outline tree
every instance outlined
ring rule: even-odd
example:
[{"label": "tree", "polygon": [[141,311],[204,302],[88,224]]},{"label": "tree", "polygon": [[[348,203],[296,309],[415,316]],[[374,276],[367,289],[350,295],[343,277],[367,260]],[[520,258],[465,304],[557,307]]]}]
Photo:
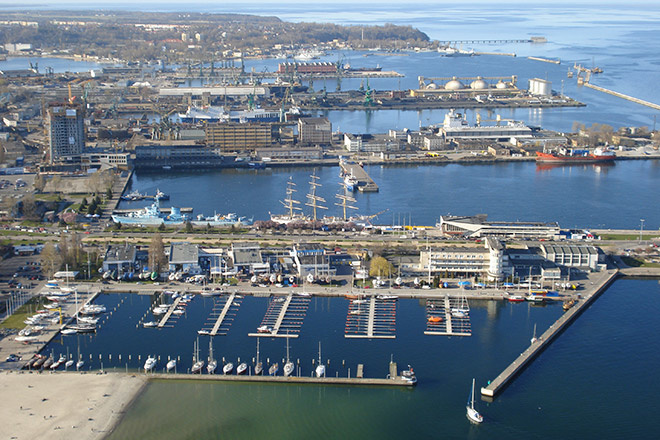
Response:
[{"label": "tree", "polygon": [[149,246],[148,253],[149,262],[149,266],[150,270],[156,272],[160,273],[162,268],[164,268],[167,263],[167,261],[164,250],[164,246],[161,235],[157,231],[154,235]]},{"label": "tree", "polygon": [[41,193],[44,189],[46,184],[46,180],[44,176],[41,174],[37,174],[35,177],[33,185],[36,191]]},{"label": "tree", "polygon": [[394,268],[392,264],[388,260],[381,256],[375,256],[371,261],[369,274],[373,277],[376,276],[388,277],[394,272]]},{"label": "tree", "polygon": [[191,233],[194,231],[194,227],[190,221],[186,221],[185,224],[185,232],[187,233]]},{"label": "tree", "polygon": [[21,211],[24,219],[29,220],[39,220],[39,216],[36,202],[33,196],[28,195],[22,199],[22,207]]},{"label": "tree", "polygon": [[49,278],[53,276],[60,268],[62,263],[62,259],[60,254],[55,247],[52,242],[45,243],[45,245],[40,255],[42,266],[44,272]]}]

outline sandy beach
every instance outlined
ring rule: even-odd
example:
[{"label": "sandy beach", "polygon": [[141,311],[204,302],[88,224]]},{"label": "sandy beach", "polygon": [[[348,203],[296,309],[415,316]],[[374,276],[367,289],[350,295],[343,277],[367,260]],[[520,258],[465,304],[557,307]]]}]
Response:
[{"label": "sandy beach", "polygon": [[54,373],[1,372],[0,377],[0,393],[3,397],[0,402],[0,439],[31,439],[38,438],[61,439],[100,439],[106,436],[119,419],[130,402],[135,398],[146,383],[144,376],[118,373],[100,374]]}]

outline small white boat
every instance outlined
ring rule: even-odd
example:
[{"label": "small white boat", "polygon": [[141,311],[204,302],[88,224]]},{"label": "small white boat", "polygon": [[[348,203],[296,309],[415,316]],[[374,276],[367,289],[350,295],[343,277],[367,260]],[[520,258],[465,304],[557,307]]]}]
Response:
[{"label": "small white boat", "polygon": [[71,359],[71,360],[66,361],[65,365],[65,369],[67,369],[74,365],[74,360]]},{"label": "small white boat", "polygon": [[217,361],[213,359],[214,360],[209,361],[209,362],[207,365],[207,370],[208,374],[214,374],[216,369],[217,369]]},{"label": "small white boat", "polygon": [[84,366],[85,362],[83,360],[79,360],[76,364],[76,370],[79,370]]},{"label": "small white boat", "polygon": [[154,357],[148,357],[146,361],[145,360],[144,368],[145,372],[149,372],[153,370],[157,362],[156,358]]},{"label": "small white boat", "polygon": [[234,366],[232,362],[229,362],[223,366],[223,374],[228,375],[229,373],[230,375],[233,370]]},{"label": "small white boat", "polygon": [[15,341],[24,343],[33,342],[37,340],[38,339],[37,336],[17,336],[15,339]]},{"label": "small white boat", "polygon": [[166,369],[168,372],[176,368],[177,363],[176,359],[169,360],[166,366]]},{"label": "small white boat", "polygon": [[259,359],[259,339],[257,336],[257,344],[256,361],[254,370],[254,374],[257,375],[261,375],[263,372],[263,364]]},{"label": "small white boat", "polygon": [[378,294],[377,299],[384,300],[391,300],[396,299],[399,297],[395,295],[379,295]]},{"label": "small white boat", "polygon": [[326,369],[325,366],[322,361],[321,354],[321,343],[319,340],[319,342],[318,363],[316,367],[315,372],[317,378],[324,377],[325,377],[326,373]]},{"label": "small white boat", "polygon": [[148,321],[143,323],[143,327],[148,328],[156,327],[158,324],[157,322],[153,321]]},{"label": "small white boat", "polygon": [[236,371],[237,375],[241,375],[246,373],[248,367],[246,363],[240,363],[238,366]]},{"label": "small white boat", "polygon": [[179,309],[178,308],[173,311],[173,314],[178,315],[183,315],[185,312],[185,310]]},{"label": "small white boat", "polygon": [[279,369],[279,364],[277,363],[273,363],[269,368],[269,375],[271,376],[275,376],[277,373]]},{"label": "small white boat", "polygon": [[272,329],[266,325],[263,325],[259,327],[258,326],[257,331],[259,333],[271,333],[272,331]]},{"label": "small white boat", "polygon": [[536,335],[536,323],[534,326],[533,336],[530,341],[531,341],[531,344],[533,344],[538,341],[538,339]]},{"label": "small white boat", "polygon": [[289,377],[293,372],[295,367],[293,362],[290,361],[289,348],[289,339],[288,336],[286,340],[287,344],[287,355],[286,362],[283,368],[283,373],[285,377]]},{"label": "small white boat", "polygon": [[474,423],[483,423],[483,417],[479,413],[474,407],[474,395],[475,379],[473,378],[472,386],[471,391],[466,407],[467,412],[467,416],[470,421]]},{"label": "small white boat", "polygon": [[191,369],[191,373],[193,374],[200,373],[205,364],[206,363],[202,360],[198,361],[196,361],[193,365]]}]

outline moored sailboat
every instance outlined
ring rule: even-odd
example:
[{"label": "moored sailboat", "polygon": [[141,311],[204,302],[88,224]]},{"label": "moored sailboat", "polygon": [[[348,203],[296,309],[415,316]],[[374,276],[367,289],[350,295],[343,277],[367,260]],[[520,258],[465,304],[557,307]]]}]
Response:
[{"label": "moored sailboat", "polygon": [[471,390],[466,407],[467,412],[467,416],[470,421],[474,423],[483,423],[483,418],[480,414],[474,407],[474,395],[475,379],[473,379]]}]

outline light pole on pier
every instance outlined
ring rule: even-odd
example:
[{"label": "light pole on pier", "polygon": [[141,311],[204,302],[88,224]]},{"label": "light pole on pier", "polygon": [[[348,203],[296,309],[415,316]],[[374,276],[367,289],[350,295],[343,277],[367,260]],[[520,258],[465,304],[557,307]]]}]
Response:
[{"label": "light pole on pier", "polygon": [[640,219],[640,232],[639,243],[643,242],[642,241],[643,235],[643,228],[645,219]]}]

